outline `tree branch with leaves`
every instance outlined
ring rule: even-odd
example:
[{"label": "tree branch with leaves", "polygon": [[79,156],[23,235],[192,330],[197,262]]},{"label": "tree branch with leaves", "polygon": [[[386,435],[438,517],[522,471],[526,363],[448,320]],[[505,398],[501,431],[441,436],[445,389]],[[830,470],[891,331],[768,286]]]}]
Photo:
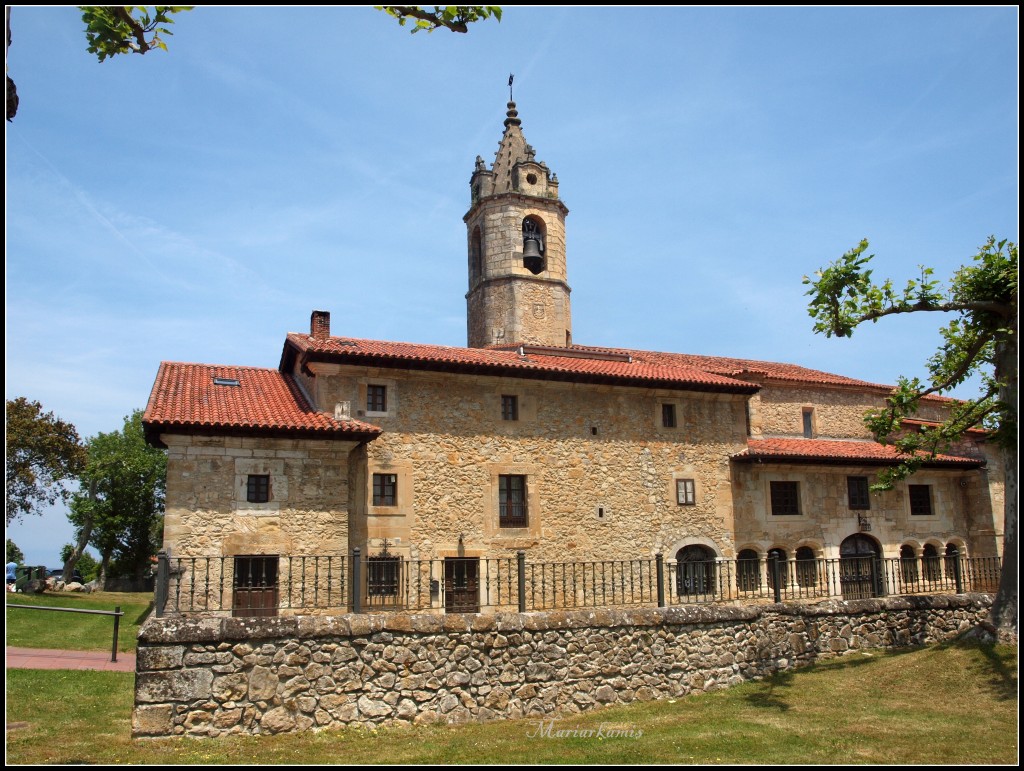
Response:
[{"label": "tree branch with leaves", "polygon": [[[860,324],[895,315],[915,313],[948,313],[954,316],[940,331],[944,341],[928,362],[929,382],[901,377],[882,409],[869,412],[864,421],[879,442],[890,443],[902,453],[900,463],[880,473],[875,489],[887,489],[917,471],[925,460],[947,450],[971,429],[984,429],[986,440],[1000,448],[1004,475],[1004,536],[1003,571],[992,615],[994,629],[1004,638],[1017,639],[1017,431],[1018,409],[1018,249],[1015,243],[990,237],[970,262],[957,270],[946,287],[933,278],[933,269],[922,266],[920,275],[898,290],[890,279],[877,285],[868,266],[874,255],[866,255],[867,239],[826,268],[803,280],[810,298],[809,313],[815,320],[814,331],[828,336],[849,337]],[[924,426],[918,431],[905,431],[904,420],[915,415],[923,398],[944,394],[974,376],[981,377],[982,392],[973,399],[954,402],[945,421],[937,426]]]},{"label": "tree branch with leaves", "polygon": [[155,48],[167,51],[167,45],[160,36],[173,34],[166,25],[173,24],[172,14],[192,10],[193,6],[155,6],[152,11],[143,6],[79,6],[85,25],[89,52],[96,54],[100,62],[117,54],[132,53],[144,54]]},{"label": "tree branch with leaves", "polygon": [[464,33],[468,32],[468,24],[494,17],[500,23],[502,10],[500,6],[435,6],[432,11],[413,6],[374,6],[378,10],[382,10],[397,19],[400,25],[405,26],[408,22],[413,21],[411,32],[414,33],[425,30],[430,33],[436,29],[445,28],[453,32]]}]

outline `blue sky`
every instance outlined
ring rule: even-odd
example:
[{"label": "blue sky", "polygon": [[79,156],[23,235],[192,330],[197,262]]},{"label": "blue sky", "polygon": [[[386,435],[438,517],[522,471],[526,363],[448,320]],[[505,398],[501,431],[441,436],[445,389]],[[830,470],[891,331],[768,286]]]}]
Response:
[{"label": "blue sky", "polygon": [[[413,35],[372,8],[201,8],[179,15],[167,51],[98,62],[87,53],[82,21],[74,8],[14,8],[8,66],[22,103],[6,134],[6,396],[34,398],[88,435],[120,428],[124,415],[145,406],[160,360],[276,367],[286,332],[307,330],[311,309],[329,310],[335,335],[465,346],[466,237],[463,222],[474,158],[493,161],[502,129],[511,71],[525,136],[558,177],[566,206],[574,342],[791,362],[882,383],[923,373],[938,340],[936,319],[890,318],[841,341],[813,335],[800,279],[869,237],[878,275],[905,280],[926,263],[945,279],[991,235],[1018,241],[1018,12],[1016,8],[506,8],[503,21],[477,23],[466,36],[443,31]],[[54,565],[72,530],[60,508],[7,529],[31,562]]]}]

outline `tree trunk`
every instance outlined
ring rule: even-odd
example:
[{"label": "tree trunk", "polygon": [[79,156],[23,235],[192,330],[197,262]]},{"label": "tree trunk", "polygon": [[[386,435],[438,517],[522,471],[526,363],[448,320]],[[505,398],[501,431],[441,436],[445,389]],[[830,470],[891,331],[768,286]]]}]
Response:
[{"label": "tree trunk", "polygon": [[104,592],[106,588],[107,575],[109,564],[112,556],[110,551],[106,551],[101,554],[101,562],[99,572],[98,581],[99,589]]},{"label": "tree trunk", "polygon": [[[93,524],[93,519],[90,507],[90,512],[79,532],[76,545],[69,556],[63,567],[63,571],[62,578],[65,583],[70,582],[77,563],[84,553],[92,534]],[[90,481],[89,492],[89,497],[90,501],[95,501],[96,493],[96,481]]]},{"label": "tree trunk", "polygon": [[1018,566],[1017,555],[1018,461],[1016,426],[1018,414],[1018,368],[1017,319],[1013,318],[1005,343],[1001,342],[997,348],[995,362],[995,377],[1000,384],[999,400],[1010,407],[1014,424],[1014,435],[1010,441],[1003,444],[1002,457],[1004,471],[1004,539],[1003,562],[999,586],[991,613],[991,618],[998,641],[1017,644],[1019,631],[1018,610]]},{"label": "tree trunk", "polygon": [[1018,479],[1016,450],[1006,449],[1002,452],[1005,470],[1004,509],[1004,541],[1003,560],[999,586],[991,613],[991,619],[999,642],[1017,644],[1019,631],[1018,610],[1017,510]]}]

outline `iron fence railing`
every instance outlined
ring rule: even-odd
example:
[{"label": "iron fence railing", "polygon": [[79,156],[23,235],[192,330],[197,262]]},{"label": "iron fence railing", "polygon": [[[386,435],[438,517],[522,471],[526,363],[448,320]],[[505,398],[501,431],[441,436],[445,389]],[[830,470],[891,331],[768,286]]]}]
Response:
[{"label": "iron fence railing", "polygon": [[664,607],[670,605],[729,602],[838,598],[855,599],[892,595],[997,591],[1002,561],[995,557],[882,558],[869,556],[834,559],[757,559],[689,561],[664,560],[662,556],[626,560],[546,561],[528,562],[524,551],[509,557],[458,557],[425,560],[407,559],[386,553],[366,557],[358,549],[349,554],[317,555],[244,555],[228,557],[171,557],[159,554],[156,588],[156,615],[212,612],[243,616],[276,615],[282,610],[320,613],[406,611],[479,612],[484,609],[521,611],[628,606]]}]

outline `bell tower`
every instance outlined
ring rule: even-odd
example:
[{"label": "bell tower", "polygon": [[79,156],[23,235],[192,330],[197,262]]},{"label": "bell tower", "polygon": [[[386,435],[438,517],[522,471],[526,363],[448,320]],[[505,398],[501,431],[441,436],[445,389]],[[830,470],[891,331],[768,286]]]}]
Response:
[{"label": "bell tower", "polygon": [[565,232],[567,209],[558,196],[558,180],[545,163],[536,161],[534,149],[525,141],[515,102],[508,102],[503,134],[493,166],[489,169],[479,155],[470,181],[471,205],[463,220],[467,223],[469,289],[467,296],[468,347],[525,344],[565,347],[571,344],[570,288],[567,282]]}]

